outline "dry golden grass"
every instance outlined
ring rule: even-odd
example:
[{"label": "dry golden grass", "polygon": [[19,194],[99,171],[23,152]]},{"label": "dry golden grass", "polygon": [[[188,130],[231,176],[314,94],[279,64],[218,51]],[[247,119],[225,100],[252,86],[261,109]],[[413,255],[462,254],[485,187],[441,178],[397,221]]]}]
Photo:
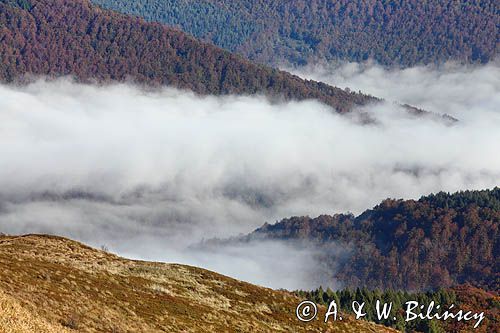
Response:
[{"label": "dry golden grass", "polygon": [[[295,307],[301,301],[288,292],[271,290],[246,283],[198,268],[180,265],[127,260],[64,238],[50,236],[28,235],[18,237],[0,236],[0,332],[231,332],[395,332],[390,329],[370,323],[349,319],[327,325],[319,320],[308,323],[300,323],[295,317]],[[320,314],[326,310],[320,309]]]},{"label": "dry golden grass", "polygon": [[19,302],[12,297],[5,294],[4,292],[0,291],[0,332],[5,333],[12,333],[35,332],[43,333],[56,332],[69,332],[68,329],[60,325],[54,325],[48,322],[43,318],[34,314],[19,304]]}]

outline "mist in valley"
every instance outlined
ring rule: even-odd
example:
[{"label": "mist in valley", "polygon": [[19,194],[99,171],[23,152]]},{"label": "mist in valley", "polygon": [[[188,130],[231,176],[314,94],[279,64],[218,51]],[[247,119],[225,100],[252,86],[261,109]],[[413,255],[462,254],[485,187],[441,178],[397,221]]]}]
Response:
[{"label": "mist in valley", "polygon": [[[0,85],[0,232],[16,234],[47,233],[67,236],[97,247],[104,245],[113,252],[132,258],[196,265],[251,282],[275,288],[312,288],[320,286],[342,287],[316,259],[319,249],[277,242],[251,242],[206,250],[194,246],[204,239],[229,237],[250,232],[264,223],[295,215],[315,215],[348,212],[358,214],[387,198],[418,198],[431,192],[491,188],[500,184],[500,68],[496,65],[465,67],[451,64],[439,68],[421,67],[391,71],[371,64],[311,65],[293,71],[297,74],[386,98],[387,102],[367,106],[363,109],[377,121],[369,124],[361,123],[354,115],[341,116],[317,101],[277,103],[258,96],[205,97],[169,88],[151,91],[124,84],[98,86],[77,84],[68,79],[52,81],[40,80],[25,87]],[[410,116],[392,101],[407,103],[441,114],[449,114],[460,120],[452,125],[434,118]]]}]

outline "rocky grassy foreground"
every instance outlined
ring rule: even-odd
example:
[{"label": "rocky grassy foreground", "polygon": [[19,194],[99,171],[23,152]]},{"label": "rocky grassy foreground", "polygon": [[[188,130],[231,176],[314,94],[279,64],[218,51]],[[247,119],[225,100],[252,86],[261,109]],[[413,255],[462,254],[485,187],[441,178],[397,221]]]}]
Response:
[{"label": "rocky grassy foreground", "polygon": [[[128,260],[67,239],[53,236],[28,235],[24,236],[0,236],[0,332],[212,332],[395,332],[390,329],[363,321],[356,321],[349,318],[327,325],[318,320],[305,324],[295,319],[295,307],[301,301],[290,293],[260,287],[233,279],[205,270],[189,266]],[[320,315],[326,310],[320,309]]]}]

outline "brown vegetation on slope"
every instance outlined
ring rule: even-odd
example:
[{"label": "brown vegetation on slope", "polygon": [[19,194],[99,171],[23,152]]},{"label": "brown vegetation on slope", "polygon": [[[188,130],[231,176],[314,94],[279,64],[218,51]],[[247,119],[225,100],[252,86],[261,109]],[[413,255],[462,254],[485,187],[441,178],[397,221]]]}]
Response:
[{"label": "brown vegetation on slope", "polygon": [[339,112],[346,112],[357,106],[379,100],[359,93],[353,93],[318,82],[305,80],[285,72],[252,63],[228,52],[206,43],[202,43],[184,33],[157,23],[147,23],[141,19],[127,16],[93,6],[86,0],[0,0],[0,81],[12,82],[29,75],[54,77],[71,76],[83,81],[122,81],[126,80],[153,85],[168,85],[183,89],[189,89],[200,94],[242,94],[246,95],[261,94],[269,97],[290,100],[316,99],[333,107]]},{"label": "brown vegetation on slope", "polygon": [[[457,296],[457,300],[460,304],[460,307],[466,311],[476,311],[480,310],[485,312],[485,320],[484,324],[474,329],[474,332],[479,333],[484,333],[495,332],[500,326],[500,297],[498,292],[487,291],[467,285],[461,285],[451,289]],[[452,322],[447,327],[448,331],[453,332],[466,332],[470,331],[470,326],[469,328],[465,322]]]},{"label": "brown vegetation on slope", "polygon": [[[467,283],[488,290],[500,292],[500,187],[491,190],[458,192],[453,194],[441,193],[424,197],[418,200],[401,200],[387,199],[377,206],[356,217],[350,214],[324,215],[314,218],[306,217],[294,217],[283,220],[273,225],[266,224],[242,240],[263,239],[271,239],[294,242],[303,241],[325,247],[324,255],[320,258],[324,263],[330,265],[332,276],[347,287],[361,287],[419,291],[440,288],[444,288]],[[326,249],[333,245],[349,250],[349,255],[332,253]]]},{"label": "brown vegetation on slope", "polygon": [[373,324],[348,318],[328,325],[319,320],[308,323],[300,323],[295,317],[295,307],[301,301],[287,291],[276,291],[242,282],[205,270],[188,266],[127,260],[67,239],[51,236],[28,235],[17,237],[0,235],[0,332],[68,332],[72,331],[89,332],[306,332],[395,332],[390,329]]}]

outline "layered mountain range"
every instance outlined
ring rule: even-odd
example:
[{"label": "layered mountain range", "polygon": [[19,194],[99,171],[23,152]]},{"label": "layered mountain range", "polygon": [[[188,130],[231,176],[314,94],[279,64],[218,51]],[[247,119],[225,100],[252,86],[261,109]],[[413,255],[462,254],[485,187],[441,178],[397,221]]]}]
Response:
[{"label": "layered mountain range", "polygon": [[188,89],[200,94],[222,95],[229,94],[253,95],[258,94],[278,99],[293,100],[316,99],[335,108],[339,112],[345,112],[359,106],[379,100],[373,97],[336,88],[320,82],[305,80],[291,74],[268,67],[254,64],[238,56],[206,43],[202,43],[182,32],[158,23],[148,23],[141,19],[127,16],[98,8],[86,0],[0,0],[0,81],[11,82],[28,79],[33,76],[55,77],[68,76],[87,82],[129,81],[151,85],[166,85],[182,89]]},{"label": "layered mountain range", "polygon": [[[485,102],[487,128],[480,122],[468,132],[445,132],[431,120],[415,131],[405,117],[398,124],[398,135],[384,134],[384,127],[357,124],[342,132],[344,118],[329,114],[333,119],[292,117],[287,124],[294,131],[284,136],[277,130],[285,124],[279,119],[266,123],[264,118],[245,118],[255,127],[233,127],[231,121],[210,120],[202,116],[176,122],[177,113],[210,100],[200,96],[250,96],[267,98],[266,102],[316,100],[343,114],[383,100],[376,97],[301,78],[272,66],[301,65],[318,61],[373,61],[391,68],[457,62],[476,65],[494,61],[499,49],[500,14],[497,1],[337,0],[286,1],[272,0],[0,0],[0,81],[3,91],[6,126],[0,127],[2,155],[9,161],[2,176],[20,181],[2,181],[2,194],[9,199],[0,202],[4,229],[53,233],[66,232],[77,237],[84,228],[93,236],[104,230],[115,238],[118,229],[140,234],[145,225],[158,244],[170,242],[163,237],[175,228],[194,244],[193,230],[203,224],[232,222],[242,215],[254,220],[250,231],[276,213],[274,202],[283,202],[280,218],[315,209],[313,192],[327,193],[320,211],[349,188],[380,199],[391,193],[428,193],[428,185],[401,190],[416,183],[444,182],[443,188],[496,186],[497,160],[483,157],[496,147],[465,154],[483,142],[497,142],[496,137],[476,134],[495,129],[494,102]],[[11,236],[0,234],[0,332],[233,332],[287,332],[318,331],[339,332],[395,332],[390,328],[354,319],[345,312],[345,320],[328,325],[318,319],[306,324],[296,319],[295,306],[305,298],[316,300],[321,315],[329,301],[341,298],[371,302],[378,296],[400,302],[413,296],[426,301],[439,297],[468,309],[487,311],[487,320],[480,330],[485,333],[498,326],[500,279],[500,187],[488,190],[430,194],[417,200],[388,199],[358,215],[347,213],[314,217],[296,216],[263,226],[246,235],[197,243],[197,251],[216,261],[205,249],[216,248],[224,254],[224,246],[273,243],[306,255],[332,285],[348,289],[335,291],[320,289],[297,293],[260,287],[195,267],[130,260],[60,237],[43,235]],[[107,83],[126,82],[140,87],[113,86],[114,94],[82,94],[75,104],[58,102],[85,89],[78,85],[51,97],[57,85],[47,85],[48,93],[23,95],[24,84],[43,78],[49,80],[63,77],[107,89]],[[151,108],[150,118],[141,124],[141,115],[119,109],[116,116],[100,118],[107,110],[133,103],[115,103],[116,99],[167,87],[185,91],[196,102],[174,106],[177,100],[150,94],[129,108],[136,110]],[[405,181],[394,181],[378,192],[366,188],[383,186],[371,176],[380,173],[383,181],[390,164],[377,164],[391,148],[397,147],[386,158],[405,162]],[[435,326],[419,321],[412,326],[378,322],[398,329],[467,331],[465,324]],[[111,187],[109,198],[130,180],[130,201],[110,200],[110,208],[100,204],[109,196],[98,191]],[[464,155],[438,156],[461,137],[474,143],[463,149]],[[309,138],[312,131],[340,132],[339,137]],[[80,108],[85,117],[59,119],[73,108]],[[85,95],[112,101],[95,107]],[[225,99],[212,98],[206,109],[217,109]],[[498,94],[493,84],[481,86],[482,94]],[[262,136],[256,156],[250,155],[256,136]],[[437,177],[419,177],[419,165]],[[214,133],[192,138],[208,125]],[[129,180],[126,168],[114,168],[114,164],[132,164]],[[399,118],[390,105],[382,116]],[[482,108],[460,101],[476,115]],[[428,112],[406,105],[402,107],[420,115]],[[460,164],[459,171],[441,172],[452,164]],[[211,186],[190,186],[215,177]],[[345,178],[365,178],[339,187]],[[288,189],[271,183],[297,182]],[[446,116],[438,118],[451,125],[456,119]],[[187,151],[192,157],[177,162],[177,158]],[[280,136],[279,146],[266,146]],[[168,107],[155,109],[149,100]],[[276,155],[276,151],[291,150],[292,154]],[[404,140],[410,137],[429,137],[425,140]],[[314,122],[326,123],[326,127],[310,126]],[[228,136],[220,135],[227,126],[231,130]],[[254,183],[246,180],[262,172]],[[342,141],[357,142],[353,149]],[[462,165],[467,158],[479,162]],[[85,145],[91,135],[96,143]],[[332,144],[346,149],[332,151]],[[439,143],[444,150],[431,151]],[[212,149],[206,141],[217,140]],[[336,172],[332,166],[346,164]],[[192,221],[196,227],[182,229]],[[31,99],[25,105],[16,99]],[[43,182],[39,195],[35,186]],[[290,168],[276,168],[289,162]],[[355,165],[354,173],[344,172]],[[480,174],[489,174],[482,183]],[[128,221],[130,228],[119,229]],[[159,117],[172,112],[174,117]],[[100,139],[115,135],[113,140]]]}]

